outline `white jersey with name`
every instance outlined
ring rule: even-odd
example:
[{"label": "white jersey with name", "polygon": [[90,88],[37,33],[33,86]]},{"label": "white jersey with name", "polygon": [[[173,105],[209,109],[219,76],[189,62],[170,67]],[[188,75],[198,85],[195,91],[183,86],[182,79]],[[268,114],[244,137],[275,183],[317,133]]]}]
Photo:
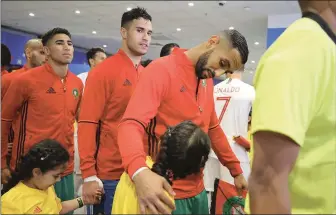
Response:
[{"label": "white jersey with name", "polygon": [[[236,143],[233,139],[234,136],[241,136],[247,139],[248,135],[248,119],[252,106],[255,96],[255,92],[254,87],[238,79],[233,79],[229,78],[224,81],[214,86],[214,90],[215,108],[218,119],[223,130],[226,135],[232,149],[239,161],[244,163],[249,162],[248,154],[245,148]],[[216,158],[215,152],[211,151],[210,156]]]}]

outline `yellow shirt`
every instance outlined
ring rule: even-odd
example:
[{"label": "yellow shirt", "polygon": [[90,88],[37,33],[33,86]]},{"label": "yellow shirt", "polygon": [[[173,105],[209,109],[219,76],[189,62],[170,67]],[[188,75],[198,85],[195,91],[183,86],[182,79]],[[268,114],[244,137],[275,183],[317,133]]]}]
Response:
[{"label": "yellow shirt", "polygon": [[[112,214],[140,214],[139,204],[138,201],[134,183],[132,181],[129,176],[125,171],[122,175],[118,184],[116,190],[113,203]],[[151,168],[153,164],[153,162],[150,157],[147,157],[146,161],[147,165]],[[174,201],[174,200],[167,192],[166,194],[172,199],[170,200]],[[148,211],[147,210],[147,214],[153,214]]]},{"label": "yellow shirt", "polygon": [[252,122],[252,134],[258,131],[271,131],[282,134],[292,139],[301,147],[299,155],[289,178],[289,185],[292,210],[292,214],[331,214],[336,211],[336,126],[336,44],[321,27],[318,23],[309,18],[301,18],[291,25],[266,52],[259,63],[254,81],[254,85],[256,89],[256,98],[253,105]]},{"label": "yellow shirt", "polygon": [[36,189],[31,188],[25,185],[21,181],[17,185],[2,196],[1,197],[1,214],[59,214],[62,208],[61,202],[59,198],[57,197],[53,186],[49,187],[48,190],[44,191]]}]

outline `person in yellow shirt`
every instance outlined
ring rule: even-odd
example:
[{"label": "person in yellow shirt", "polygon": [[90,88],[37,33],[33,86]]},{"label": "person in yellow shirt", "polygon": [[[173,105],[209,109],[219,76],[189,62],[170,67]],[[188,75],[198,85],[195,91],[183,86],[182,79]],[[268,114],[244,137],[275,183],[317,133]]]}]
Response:
[{"label": "person in yellow shirt", "polygon": [[299,1],[304,16],[292,24],[286,30],[264,54],[258,66],[254,81],[256,92],[256,98],[253,105],[252,122],[252,130],[254,149],[254,156],[249,185],[251,214],[332,214],[336,212],[336,97],[336,1]]},{"label": "person in yellow shirt", "polygon": [[72,200],[61,202],[55,192],[53,185],[58,181],[60,181],[62,172],[66,169],[69,158],[68,152],[56,141],[47,139],[42,141],[31,148],[27,154],[22,159],[18,167],[18,171],[12,174],[12,177],[2,191],[1,202],[1,214],[65,214],[85,205],[99,202],[102,194],[102,190],[97,190],[97,198],[91,202],[80,197]]},{"label": "person in yellow shirt", "polygon": [[[150,157],[147,157],[147,164],[152,170],[154,172],[165,178],[172,185],[174,179],[181,179],[193,174],[200,172],[205,165],[210,151],[210,140],[207,134],[191,121],[185,121],[173,127],[169,128],[162,136],[160,142],[160,149],[154,164]],[[140,214],[139,204],[136,193],[135,186],[128,174],[124,172],[116,189],[112,210],[112,214]],[[147,208],[147,214],[153,214],[151,208]],[[188,211],[178,211],[178,214],[188,214]],[[193,209],[197,211],[198,209],[208,205],[198,205],[198,208]],[[173,197],[166,193],[172,201],[173,201]],[[172,211],[167,207],[168,210]]]}]

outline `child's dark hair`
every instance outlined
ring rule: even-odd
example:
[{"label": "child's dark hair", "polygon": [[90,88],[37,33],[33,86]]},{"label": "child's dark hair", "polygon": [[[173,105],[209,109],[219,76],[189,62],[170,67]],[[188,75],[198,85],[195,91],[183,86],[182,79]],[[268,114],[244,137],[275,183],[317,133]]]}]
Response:
[{"label": "child's dark hair", "polygon": [[164,177],[171,183],[171,177],[170,173],[172,173],[172,179],[178,179],[185,178],[186,176],[200,172],[201,168],[205,167],[205,162],[207,161],[210,150],[210,140],[207,134],[191,121],[185,121],[173,127],[170,127],[164,134],[161,138],[160,150],[156,158],[156,160],[152,168],[152,171]]},{"label": "child's dark hair", "polygon": [[146,20],[152,21],[152,18],[148,13],[145,8],[137,7],[131,10],[124,13],[123,13],[121,21],[121,27],[127,28],[125,27],[132,21],[136,19],[142,18]]},{"label": "child's dark hair", "polygon": [[8,183],[3,187],[2,194],[8,191],[19,183],[20,181],[25,180],[32,178],[32,172],[34,168],[39,168],[43,174],[44,173],[57,167],[69,161],[69,154],[67,150],[58,142],[55,140],[47,139],[38,143],[31,148],[26,155],[22,157],[19,164],[16,169],[16,171],[12,173],[12,176]]},{"label": "child's dark hair", "polygon": [[60,34],[64,34],[68,36],[70,39],[71,37],[71,35],[67,29],[56,27],[58,28],[54,28],[45,33],[42,37],[42,42],[43,46],[46,46],[49,40],[50,41],[55,35]]}]

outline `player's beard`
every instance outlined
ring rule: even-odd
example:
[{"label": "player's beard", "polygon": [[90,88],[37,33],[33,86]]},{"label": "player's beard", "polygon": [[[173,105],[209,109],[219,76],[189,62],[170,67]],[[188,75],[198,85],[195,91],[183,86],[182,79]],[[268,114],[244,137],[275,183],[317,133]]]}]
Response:
[{"label": "player's beard", "polygon": [[32,56],[31,63],[32,68],[34,68],[42,65],[42,62],[38,62],[36,55],[33,54]]},{"label": "player's beard", "polygon": [[214,50],[209,50],[209,51],[201,55],[198,60],[195,67],[196,76],[201,79],[214,78],[215,76],[215,72],[209,68],[206,68],[206,66],[208,62],[209,57],[213,51]]}]

